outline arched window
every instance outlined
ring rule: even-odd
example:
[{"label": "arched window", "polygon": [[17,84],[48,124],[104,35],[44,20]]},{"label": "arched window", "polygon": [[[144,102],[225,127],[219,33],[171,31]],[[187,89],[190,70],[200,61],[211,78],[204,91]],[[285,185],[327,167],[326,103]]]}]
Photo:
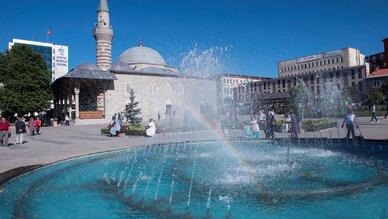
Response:
[{"label": "arched window", "polygon": [[165,91],[166,95],[171,95],[172,93],[172,86],[170,84],[166,84],[166,86]]}]

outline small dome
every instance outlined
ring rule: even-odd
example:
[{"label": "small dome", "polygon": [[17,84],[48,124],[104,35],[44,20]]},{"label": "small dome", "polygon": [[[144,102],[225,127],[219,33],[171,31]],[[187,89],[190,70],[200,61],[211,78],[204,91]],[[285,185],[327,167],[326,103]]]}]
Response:
[{"label": "small dome", "polygon": [[155,50],[154,49],[142,46],[138,46],[138,47],[129,48],[124,52],[120,55],[118,62],[120,63],[131,64],[146,64],[161,65],[165,66],[166,65],[165,61],[161,55]]}]

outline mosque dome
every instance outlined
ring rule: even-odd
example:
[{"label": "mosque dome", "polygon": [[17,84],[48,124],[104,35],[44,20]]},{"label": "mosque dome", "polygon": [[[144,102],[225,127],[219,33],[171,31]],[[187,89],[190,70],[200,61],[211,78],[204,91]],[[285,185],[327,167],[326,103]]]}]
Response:
[{"label": "mosque dome", "polygon": [[166,66],[166,63],[162,56],[155,50],[151,48],[142,46],[138,46],[138,47],[129,48],[124,52],[120,55],[118,62],[120,63],[131,64],[144,64],[161,65]]}]

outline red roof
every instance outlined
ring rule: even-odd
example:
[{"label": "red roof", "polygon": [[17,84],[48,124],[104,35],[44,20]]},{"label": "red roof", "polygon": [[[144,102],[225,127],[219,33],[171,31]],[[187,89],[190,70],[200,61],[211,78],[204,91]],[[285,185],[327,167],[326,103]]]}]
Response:
[{"label": "red roof", "polygon": [[376,71],[369,74],[368,77],[374,78],[375,77],[388,77],[388,69],[380,69]]}]

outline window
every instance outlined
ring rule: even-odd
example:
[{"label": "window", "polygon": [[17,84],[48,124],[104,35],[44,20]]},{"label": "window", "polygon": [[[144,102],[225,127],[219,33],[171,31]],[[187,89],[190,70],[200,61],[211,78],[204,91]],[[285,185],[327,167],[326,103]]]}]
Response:
[{"label": "window", "polygon": [[352,77],[352,79],[355,79],[355,75],[354,68],[351,73]]},{"label": "window", "polygon": [[166,86],[165,91],[166,95],[171,95],[172,93],[172,88],[170,84],[166,84]]},{"label": "window", "polygon": [[355,87],[355,82],[352,82],[352,87]]},{"label": "window", "polygon": [[361,79],[362,78],[362,74],[361,69],[358,69],[358,78]]},{"label": "window", "polygon": [[158,95],[158,85],[157,84],[153,84],[152,87],[152,95]]},{"label": "window", "polygon": [[341,58],[341,63],[345,62],[344,61],[344,58],[342,56]]},{"label": "window", "polygon": [[283,79],[282,83],[282,87],[285,88],[285,80]]}]

